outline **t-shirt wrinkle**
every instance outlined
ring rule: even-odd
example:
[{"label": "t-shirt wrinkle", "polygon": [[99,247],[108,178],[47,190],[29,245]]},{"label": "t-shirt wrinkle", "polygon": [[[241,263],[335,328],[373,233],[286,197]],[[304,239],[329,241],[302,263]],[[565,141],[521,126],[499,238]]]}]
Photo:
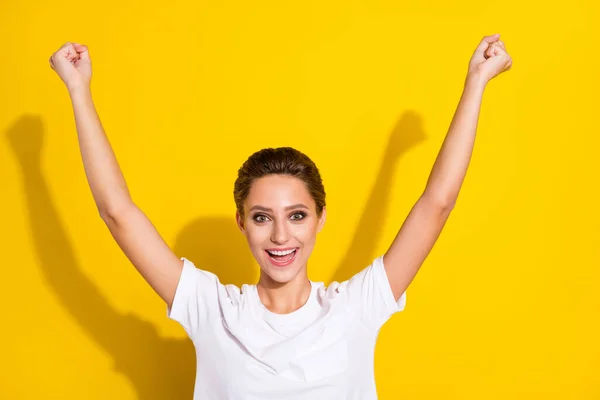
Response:
[{"label": "t-shirt wrinkle", "polygon": [[270,311],[262,303],[255,285],[244,284],[240,287],[221,284],[216,275],[198,268],[189,260],[182,258],[184,265],[172,305],[167,311],[168,317],[180,323],[194,343],[197,362],[194,399],[285,399],[290,400],[323,399],[377,399],[373,376],[375,343],[380,328],[393,314],[404,309],[406,301],[406,292],[395,302],[381,256],[370,265],[346,281],[325,286],[323,282],[311,282],[311,291],[305,304],[289,314],[278,314]]}]

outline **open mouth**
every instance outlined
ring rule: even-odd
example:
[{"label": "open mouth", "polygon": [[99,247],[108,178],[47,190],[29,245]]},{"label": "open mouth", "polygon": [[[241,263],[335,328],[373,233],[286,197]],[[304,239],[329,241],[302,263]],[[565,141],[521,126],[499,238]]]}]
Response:
[{"label": "open mouth", "polygon": [[279,266],[284,266],[288,265],[293,262],[296,256],[298,248],[292,248],[294,249],[278,250],[265,250],[272,264]]}]

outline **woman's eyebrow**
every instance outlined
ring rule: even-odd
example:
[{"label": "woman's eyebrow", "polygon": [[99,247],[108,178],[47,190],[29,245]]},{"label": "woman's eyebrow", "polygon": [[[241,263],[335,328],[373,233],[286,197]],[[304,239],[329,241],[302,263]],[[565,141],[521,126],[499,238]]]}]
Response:
[{"label": "woman's eyebrow", "polygon": [[[273,210],[269,208],[258,205],[254,205],[250,210],[250,211],[257,210],[267,212],[272,212]],[[307,206],[301,203],[285,207],[286,212],[287,211],[292,209],[303,208],[308,210]]]}]

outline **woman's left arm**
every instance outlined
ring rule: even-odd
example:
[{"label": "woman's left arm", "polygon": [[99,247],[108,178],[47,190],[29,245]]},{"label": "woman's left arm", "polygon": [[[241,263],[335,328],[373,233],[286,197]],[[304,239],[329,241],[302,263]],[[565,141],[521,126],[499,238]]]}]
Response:
[{"label": "woman's left arm", "polygon": [[448,131],[430,174],[425,190],[411,210],[390,247],[384,256],[384,266],[394,296],[397,301],[411,283],[439,236],[454,206],[467,171],[473,150],[481,103],[485,87],[492,78],[511,68],[512,61],[498,35],[484,37],[471,58],[463,92]]}]

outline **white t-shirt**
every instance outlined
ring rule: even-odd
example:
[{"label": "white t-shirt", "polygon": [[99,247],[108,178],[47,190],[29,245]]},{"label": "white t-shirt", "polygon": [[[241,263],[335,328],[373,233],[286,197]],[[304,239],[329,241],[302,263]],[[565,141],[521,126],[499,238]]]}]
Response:
[{"label": "white t-shirt", "polygon": [[370,266],[343,283],[333,282],[326,288],[322,282],[311,282],[312,288],[308,301],[300,309],[288,314],[277,314],[268,310],[261,302],[255,285],[242,285],[241,289],[233,285],[222,285],[214,274],[197,268],[187,258],[182,258],[184,266],[171,309],[167,311],[169,317],[181,324],[195,345],[197,364],[194,399],[269,400],[284,400],[353,399],[368,400],[377,398],[374,376],[374,348],[379,329],[395,313],[403,310],[406,302],[406,291],[396,303],[383,266],[383,256],[379,256]]}]

